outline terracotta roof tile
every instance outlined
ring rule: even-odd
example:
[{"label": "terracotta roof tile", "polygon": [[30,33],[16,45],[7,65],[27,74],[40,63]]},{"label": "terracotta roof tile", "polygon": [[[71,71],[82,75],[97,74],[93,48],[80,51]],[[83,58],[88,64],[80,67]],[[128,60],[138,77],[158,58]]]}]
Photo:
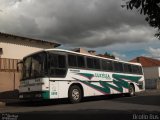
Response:
[{"label": "terracotta roof tile", "polygon": [[53,42],[54,41],[50,41],[44,40],[36,39],[25,37],[14,35],[0,32],[1,37],[2,36],[6,36],[7,37],[8,36],[13,37],[17,38],[15,37],[20,38],[24,40],[29,40],[29,42],[32,41],[44,43],[51,44],[53,45],[53,43],[55,47],[57,47],[61,45],[61,44]]},{"label": "terracotta roof tile", "polygon": [[141,63],[143,67],[147,67],[160,66],[160,60],[155,59],[147,57],[142,56],[135,58],[129,61],[132,62],[136,62]]}]

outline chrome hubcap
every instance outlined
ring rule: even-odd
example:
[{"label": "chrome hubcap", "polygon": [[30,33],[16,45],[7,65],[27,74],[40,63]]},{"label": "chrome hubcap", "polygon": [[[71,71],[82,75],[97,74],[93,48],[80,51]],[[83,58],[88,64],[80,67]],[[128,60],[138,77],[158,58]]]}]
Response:
[{"label": "chrome hubcap", "polygon": [[78,100],[80,95],[79,91],[76,89],[75,88],[72,92],[72,97],[74,100]]}]

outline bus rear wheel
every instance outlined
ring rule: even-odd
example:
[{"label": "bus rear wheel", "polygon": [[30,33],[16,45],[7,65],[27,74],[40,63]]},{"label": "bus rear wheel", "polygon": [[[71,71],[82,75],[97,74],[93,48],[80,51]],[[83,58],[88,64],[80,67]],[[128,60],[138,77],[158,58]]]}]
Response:
[{"label": "bus rear wheel", "polygon": [[80,87],[76,85],[74,85],[70,87],[69,92],[69,99],[71,103],[79,103],[81,101],[82,97],[82,91]]}]

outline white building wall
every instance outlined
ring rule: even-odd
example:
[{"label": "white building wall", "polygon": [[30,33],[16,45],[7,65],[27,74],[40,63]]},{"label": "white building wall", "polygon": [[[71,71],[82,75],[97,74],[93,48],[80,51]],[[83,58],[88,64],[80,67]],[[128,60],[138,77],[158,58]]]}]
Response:
[{"label": "white building wall", "polygon": [[42,50],[42,48],[38,48],[26,46],[19,45],[7,43],[0,43],[0,48],[4,49],[3,50],[3,54],[2,52],[1,58],[17,59],[21,59],[25,56],[33,52],[35,52],[41,50]]},{"label": "white building wall", "polygon": [[160,67],[158,67],[159,77],[160,79]]},{"label": "white building wall", "polygon": [[160,77],[160,67],[156,66],[158,67],[144,67],[143,69],[144,71],[144,75],[145,79],[156,79]]},{"label": "white building wall", "polygon": [[2,53],[0,53],[0,57],[2,58],[17,59],[21,59],[25,56],[31,53],[36,52],[41,50],[50,48],[54,48],[55,47],[51,44],[48,44],[37,41],[30,41],[29,39],[27,40],[23,40],[19,38],[9,37],[0,37],[0,48],[2,48]]},{"label": "white building wall", "polygon": [[80,48],[80,53],[89,54],[91,53],[87,53],[89,52],[84,49]]}]

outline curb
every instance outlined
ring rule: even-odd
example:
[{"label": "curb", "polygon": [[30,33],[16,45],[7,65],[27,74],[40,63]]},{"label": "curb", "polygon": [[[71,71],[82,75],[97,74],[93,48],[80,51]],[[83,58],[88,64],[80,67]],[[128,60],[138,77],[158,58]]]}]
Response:
[{"label": "curb", "polygon": [[5,102],[1,102],[0,100],[0,107],[3,107],[7,104]]}]

